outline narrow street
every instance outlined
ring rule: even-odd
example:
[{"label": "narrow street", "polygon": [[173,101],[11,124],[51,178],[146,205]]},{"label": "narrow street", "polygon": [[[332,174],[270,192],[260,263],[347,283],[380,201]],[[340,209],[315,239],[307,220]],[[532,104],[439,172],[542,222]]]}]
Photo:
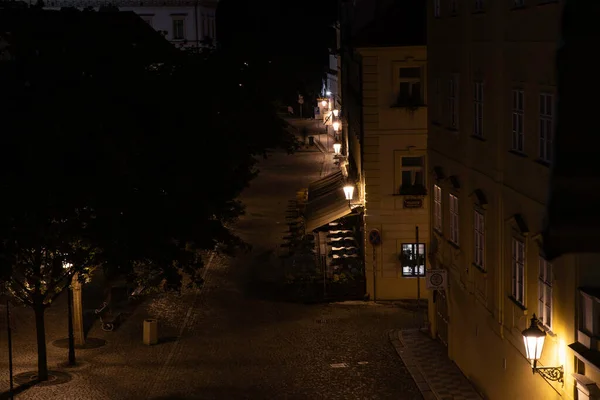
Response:
[{"label": "narrow street", "polygon": [[[102,348],[76,351],[82,366],[67,370],[73,377],[72,381],[62,385],[31,388],[19,395],[18,399],[296,399],[422,399],[421,395],[388,338],[389,330],[416,326],[414,314],[399,307],[358,302],[351,303],[306,305],[278,302],[269,293],[270,283],[283,278],[277,248],[286,232],[285,215],[288,200],[295,198],[295,192],[320,176],[325,155],[316,151],[301,151],[291,156],[277,151],[260,164],[260,175],[242,197],[248,212],[237,224],[237,232],[253,246],[252,251],[232,259],[214,256],[208,260],[205,277],[206,283],[201,291],[185,293],[180,299],[170,295],[158,295],[143,304],[115,332],[102,332],[96,322],[88,336],[108,340]],[[15,373],[35,369],[36,356],[30,310],[18,310],[15,349]],[[66,359],[66,350],[54,347],[49,343],[65,336],[64,298],[47,313],[50,369]],[[142,320],[150,316],[158,318],[161,343],[148,348],[141,343]],[[6,371],[6,350],[0,349],[0,371]],[[8,389],[8,376],[2,372],[0,393]],[[3,331],[0,338],[5,343]]]}]

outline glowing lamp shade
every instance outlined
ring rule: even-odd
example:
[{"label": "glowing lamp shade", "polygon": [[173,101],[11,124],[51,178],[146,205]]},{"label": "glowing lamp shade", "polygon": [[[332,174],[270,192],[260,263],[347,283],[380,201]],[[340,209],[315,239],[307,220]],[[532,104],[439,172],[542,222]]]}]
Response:
[{"label": "glowing lamp shade", "polygon": [[351,200],[353,199],[354,187],[353,185],[347,185],[343,187],[343,188],[346,200],[350,201]]},{"label": "glowing lamp shade", "polygon": [[326,91],[326,95],[329,96],[331,95],[331,91]]},{"label": "glowing lamp shade", "polygon": [[542,352],[546,335],[544,331],[539,328],[538,324],[538,320],[534,313],[531,319],[531,323],[530,327],[522,331],[522,336],[523,335],[526,353],[526,357],[533,362],[535,369],[535,363],[540,359]]},{"label": "glowing lamp shade", "polygon": [[327,105],[327,101],[323,100],[321,103],[321,105],[322,107],[326,107]]},{"label": "glowing lamp shade", "polygon": [[335,155],[339,155],[341,150],[341,143],[334,143],[333,146],[334,151]]},{"label": "glowing lamp shade", "polygon": [[340,125],[340,123],[336,121],[337,122],[333,122],[333,125],[332,123],[334,131],[337,131],[335,132],[339,131]]},{"label": "glowing lamp shade", "polygon": [[333,115],[336,117],[338,117],[339,114],[339,110],[338,109],[334,109],[333,111]]}]

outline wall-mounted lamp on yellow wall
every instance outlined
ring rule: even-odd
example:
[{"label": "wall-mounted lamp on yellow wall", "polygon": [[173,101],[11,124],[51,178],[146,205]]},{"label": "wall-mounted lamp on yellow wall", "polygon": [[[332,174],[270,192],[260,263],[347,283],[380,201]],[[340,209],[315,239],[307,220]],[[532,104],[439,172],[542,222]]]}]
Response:
[{"label": "wall-mounted lamp on yellow wall", "polygon": [[542,329],[540,329],[538,320],[535,314],[533,314],[530,327],[522,331],[525,345],[526,356],[532,363],[532,369],[533,373],[538,372],[543,377],[548,380],[562,383],[564,386],[564,370],[562,365],[557,367],[537,367],[537,362],[540,358],[542,353],[546,334]]}]

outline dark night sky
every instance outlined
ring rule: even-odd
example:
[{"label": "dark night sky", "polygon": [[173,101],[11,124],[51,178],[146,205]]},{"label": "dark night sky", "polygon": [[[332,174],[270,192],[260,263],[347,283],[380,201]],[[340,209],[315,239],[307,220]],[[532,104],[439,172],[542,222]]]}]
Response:
[{"label": "dark night sky", "polygon": [[328,61],[328,49],[335,46],[335,36],[331,26],[336,19],[337,0],[323,0],[273,1],[260,2],[245,0],[222,0],[219,4],[217,15],[217,24],[219,41],[223,49],[232,50],[237,56],[256,61],[273,60],[273,79],[278,80],[280,89],[284,97],[295,96],[296,90],[306,91],[319,85],[319,78],[325,71]]}]

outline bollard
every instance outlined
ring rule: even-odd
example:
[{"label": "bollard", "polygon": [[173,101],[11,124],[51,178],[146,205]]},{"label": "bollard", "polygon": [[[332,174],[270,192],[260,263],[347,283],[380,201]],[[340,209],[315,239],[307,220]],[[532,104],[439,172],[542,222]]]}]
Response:
[{"label": "bollard", "polygon": [[145,319],[143,323],[143,343],[146,345],[154,345],[158,343],[158,334],[157,319]]}]

